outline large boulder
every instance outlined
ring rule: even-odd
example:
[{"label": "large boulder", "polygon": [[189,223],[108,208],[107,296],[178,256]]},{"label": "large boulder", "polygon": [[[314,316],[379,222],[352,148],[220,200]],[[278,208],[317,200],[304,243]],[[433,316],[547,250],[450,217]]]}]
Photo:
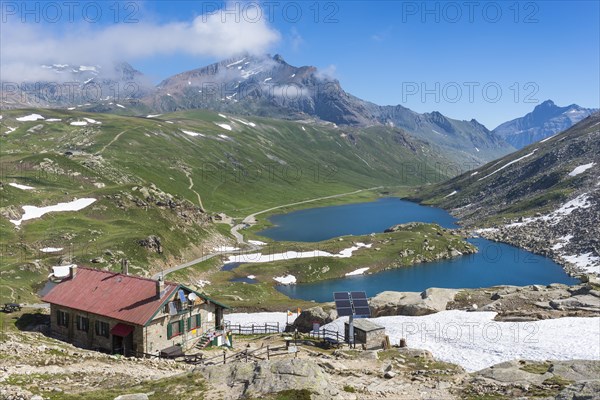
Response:
[{"label": "large boulder", "polygon": [[561,391],[555,398],[557,400],[596,400],[600,399],[600,381],[597,380],[593,381],[585,381],[576,383],[568,386]]},{"label": "large boulder", "polygon": [[431,288],[421,293],[415,292],[401,292],[385,291],[372,298],[370,302],[373,317],[400,315],[415,316],[419,316],[431,314],[446,310],[447,304],[453,300],[459,291],[454,289]]},{"label": "large boulder", "polygon": [[321,307],[317,306],[302,311],[300,315],[297,317],[292,326],[292,330],[297,328],[299,332],[305,333],[313,330],[313,323],[318,323],[322,326],[331,322],[337,318],[337,312],[335,309],[325,310]]},{"label": "large boulder", "polygon": [[311,360],[286,358],[278,360],[262,361],[251,363],[235,363],[223,365],[217,365],[204,368],[201,371],[211,385],[228,390],[221,398],[260,398],[266,395],[277,393],[286,390],[308,390],[313,393],[312,398],[317,399],[328,399],[335,398],[340,392],[330,383],[322,368]]}]

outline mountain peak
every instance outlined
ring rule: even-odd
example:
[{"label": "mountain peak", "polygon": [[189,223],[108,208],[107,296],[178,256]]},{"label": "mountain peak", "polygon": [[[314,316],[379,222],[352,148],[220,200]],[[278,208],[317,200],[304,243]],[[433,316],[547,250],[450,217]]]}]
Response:
[{"label": "mountain peak", "polygon": [[543,102],[535,108],[551,107],[556,106],[554,102],[551,100],[549,99]]}]

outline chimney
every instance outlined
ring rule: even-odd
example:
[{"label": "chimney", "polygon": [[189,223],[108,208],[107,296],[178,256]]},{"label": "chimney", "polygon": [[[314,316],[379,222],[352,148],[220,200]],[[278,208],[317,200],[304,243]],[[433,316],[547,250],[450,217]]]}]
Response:
[{"label": "chimney", "polygon": [[77,272],[77,265],[73,264],[74,265],[70,265],[69,269],[70,273],[70,278],[72,279],[76,276]]},{"label": "chimney", "polygon": [[127,259],[122,259],[121,263],[122,265],[122,274],[124,275],[128,275],[128,268],[129,264]]},{"label": "chimney", "polygon": [[160,299],[161,295],[161,292],[163,292],[165,287],[164,282],[162,275],[160,276],[159,276],[156,282],[156,294]]}]

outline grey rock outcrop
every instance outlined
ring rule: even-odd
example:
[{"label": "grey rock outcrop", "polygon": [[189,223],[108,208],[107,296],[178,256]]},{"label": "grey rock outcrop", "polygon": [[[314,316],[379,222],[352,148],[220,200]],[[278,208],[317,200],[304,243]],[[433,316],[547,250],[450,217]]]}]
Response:
[{"label": "grey rock outcrop", "polygon": [[340,393],[329,381],[322,368],[313,361],[304,359],[283,359],[274,361],[263,361],[252,363],[239,363],[206,367],[200,371],[213,385],[228,388],[228,393],[223,398],[244,398],[248,397],[259,398],[264,395],[275,393],[286,390],[308,390],[313,393],[313,399],[329,399]]},{"label": "grey rock outcrop", "polygon": [[454,289],[430,288],[421,293],[415,292],[401,292],[385,291],[372,298],[370,302],[373,317],[398,315],[419,316],[431,314],[446,310],[447,304],[453,300],[459,291]]},{"label": "grey rock outcrop", "polygon": [[300,315],[297,317],[292,326],[292,329],[297,328],[299,332],[305,333],[312,331],[313,327],[313,323],[318,323],[322,326],[331,322],[337,318],[337,311],[333,309],[326,311],[321,307],[317,306],[302,311]]}]

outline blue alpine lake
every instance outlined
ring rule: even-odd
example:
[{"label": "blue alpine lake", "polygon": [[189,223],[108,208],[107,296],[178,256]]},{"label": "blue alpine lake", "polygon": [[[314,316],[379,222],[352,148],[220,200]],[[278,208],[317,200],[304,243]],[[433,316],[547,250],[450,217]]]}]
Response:
[{"label": "blue alpine lake", "polygon": [[[387,290],[400,291],[421,291],[430,287],[453,288],[475,288],[499,285],[519,285],[560,283],[573,284],[579,281],[565,273],[561,266],[550,259],[509,245],[480,238],[474,238],[468,240],[479,248],[478,253],[452,259],[420,264],[410,267],[397,268],[377,273],[311,283],[276,287],[279,291],[290,297],[321,302],[332,301],[332,292],[364,290],[370,297]],[[447,228],[457,228],[456,219],[442,209],[424,206],[396,198],[384,198],[372,202],[306,209],[268,218],[275,226],[258,233],[277,241],[292,241],[315,242],[345,235],[360,235],[383,232],[387,228],[398,223],[417,222],[435,223]]]}]

